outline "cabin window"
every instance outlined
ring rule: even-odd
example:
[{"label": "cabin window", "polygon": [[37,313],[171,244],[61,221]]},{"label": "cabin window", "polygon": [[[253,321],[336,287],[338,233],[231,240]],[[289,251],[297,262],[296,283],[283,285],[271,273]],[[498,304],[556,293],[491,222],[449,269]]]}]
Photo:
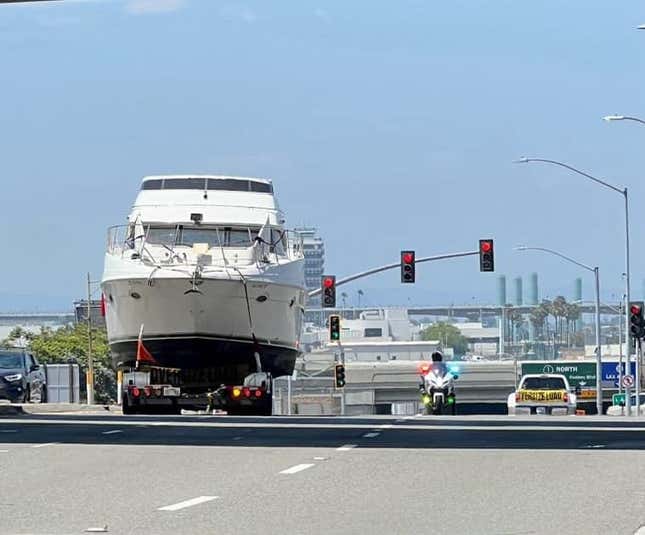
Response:
[{"label": "cabin window", "polygon": [[175,243],[176,235],[177,230],[176,227],[151,227],[147,229],[146,236],[146,242],[151,244],[166,245],[171,246]]},{"label": "cabin window", "polygon": [[269,193],[273,193],[272,185],[268,183],[266,183],[250,181],[250,190],[254,192]]},{"label": "cabin window", "polygon": [[162,179],[155,179],[153,180],[148,180],[142,183],[142,190],[158,190],[162,189]]},{"label": "cabin window", "polygon": [[364,337],[381,337],[382,335],[382,329],[380,328],[365,328],[364,333]]},{"label": "cabin window", "polygon": [[205,179],[201,178],[187,178],[189,179],[181,178],[170,179],[166,178],[168,179],[164,179],[163,189],[183,189],[200,190],[204,190],[206,183]]},{"label": "cabin window", "polygon": [[211,190],[241,191],[249,191],[249,180],[225,179],[208,179],[208,189]]},{"label": "cabin window", "polygon": [[219,241],[217,229],[206,229],[190,228],[182,227],[178,243],[180,245],[184,245],[191,246],[196,243],[207,243],[211,247],[215,247],[219,245]]},{"label": "cabin window", "polygon": [[273,189],[272,184],[268,183],[237,179],[216,179],[194,178],[166,178],[164,179],[153,179],[144,181],[141,187],[142,190],[206,190],[236,191],[247,192],[273,193]]}]

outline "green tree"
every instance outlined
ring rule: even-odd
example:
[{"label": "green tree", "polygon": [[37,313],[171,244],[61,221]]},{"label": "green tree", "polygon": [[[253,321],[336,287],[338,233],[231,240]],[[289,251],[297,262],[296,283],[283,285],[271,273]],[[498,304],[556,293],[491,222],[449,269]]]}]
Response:
[{"label": "green tree", "polygon": [[[49,327],[41,327],[40,334],[26,333],[18,328],[14,329],[2,343],[4,347],[13,345],[16,340],[26,340],[26,345],[42,363],[66,363],[72,360],[79,364],[83,375],[87,369],[88,363],[88,330],[86,324],[75,324],[56,329]],[[114,399],[116,392],[116,376],[111,364],[106,328],[92,328],[92,347],[95,381],[95,397],[97,402],[108,402]],[[85,387],[85,381],[81,380],[81,388]]]},{"label": "green tree", "polygon": [[439,322],[428,327],[421,332],[421,336],[423,341],[435,340],[439,341],[444,346],[452,347],[456,356],[459,356],[465,354],[468,348],[468,341],[461,333],[458,328],[453,325],[443,322]]}]

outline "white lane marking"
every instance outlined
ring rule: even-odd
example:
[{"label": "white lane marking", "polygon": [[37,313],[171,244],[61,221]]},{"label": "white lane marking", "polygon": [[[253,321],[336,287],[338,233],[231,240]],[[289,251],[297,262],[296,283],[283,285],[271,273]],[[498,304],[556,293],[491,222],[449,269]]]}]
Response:
[{"label": "white lane marking", "polygon": [[347,444],[335,449],[338,451],[349,451],[358,446],[355,444]]},{"label": "white lane marking", "polygon": [[104,435],[108,435],[112,434],[123,433],[123,431],[121,430],[111,430],[109,431],[105,431],[101,433]]},{"label": "white lane marking", "polygon": [[313,457],[313,460],[320,461],[324,461],[328,460],[328,457],[324,457],[318,456],[317,457]]},{"label": "white lane marking", "polygon": [[39,448],[53,445],[60,444],[57,442],[51,442],[49,443],[44,443],[40,444],[32,445],[32,448]]},{"label": "white lane marking", "polygon": [[0,450],[0,453],[7,453],[10,451],[8,450]]},{"label": "white lane marking", "polygon": [[0,430],[0,433],[16,433],[19,431],[15,430]]},{"label": "white lane marking", "polygon": [[394,425],[390,424],[379,425],[379,429],[390,429],[394,427],[392,426]]},{"label": "white lane marking", "polygon": [[645,526],[641,526],[634,534],[635,535],[645,535]]},{"label": "white lane marking", "polygon": [[218,496],[200,496],[195,498],[187,500],[181,502],[158,508],[159,511],[175,511],[197,505],[217,499],[218,499]]},{"label": "white lane marking", "polygon": [[365,434],[361,436],[363,436],[363,438],[373,438],[378,436],[381,434],[378,432],[370,432]]},{"label": "white lane marking", "polygon": [[237,441],[242,439],[244,437],[240,436],[235,436],[237,437],[233,437],[233,440]]},{"label": "white lane marking", "polygon": [[299,464],[291,467],[280,472],[278,473],[283,474],[294,474],[315,466],[315,464],[311,463],[308,463],[304,464]]}]

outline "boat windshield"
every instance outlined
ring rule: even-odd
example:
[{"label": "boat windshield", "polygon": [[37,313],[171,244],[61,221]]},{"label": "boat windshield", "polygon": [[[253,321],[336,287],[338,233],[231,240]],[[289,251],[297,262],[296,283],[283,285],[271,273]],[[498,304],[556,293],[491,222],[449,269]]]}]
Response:
[{"label": "boat windshield", "polygon": [[207,244],[211,247],[216,247],[221,245],[225,247],[248,247],[252,245],[259,232],[259,228],[246,228],[224,227],[217,228],[199,227],[188,227],[180,226],[176,227],[156,226],[150,226],[146,232],[146,242],[150,244],[173,246],[181,245],[188,246],[192,246],[195,244]]}]

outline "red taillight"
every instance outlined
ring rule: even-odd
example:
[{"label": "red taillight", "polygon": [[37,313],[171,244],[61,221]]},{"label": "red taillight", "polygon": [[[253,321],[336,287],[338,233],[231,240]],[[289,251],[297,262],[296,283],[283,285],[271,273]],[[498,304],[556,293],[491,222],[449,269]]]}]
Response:
[{"label": "red taillight", "polygon": [[419,373],[423,375],[427,374],[430,370],[430,366],[431,367],[429,363],[421,363],[419,366]]},{"label": "red taillight", "polygon": [[520,401],[520,394],[516,392],[515,395],[515,400],[516,402]]},{"label": "red taillight", "polygon": [[249,388],[248,387],[244,387],[243,390],[243,395],[248,398],[251,396],[251,392]]},{"label": "red taillight", "polygon": [[563,401],[566,402],[570,401],[569,400],[569,397],[567,393],[564,393],[563,397]]},{"label": "red taillight", "polygon": [[103,318],[106,314],[106,306],[105,295],[103,294],[101,294],[100,307],[101,316],[103,316]]},{"label": "red taillight", "polygon": [[262,396],[262,390],[258,389],[256,389],[254,394],[256,398],[258,398]]},{"label": "red taillight", "polygon": [[152,393],[152,388],[149,386],[145,386],[144,389],[144,393],[146,397],[150,397]]},{"label": "red taillight", "polygon": [[139,388],[135,386],[136,387],[131,388],[130,392],[133,397],[137,398],[139,397],[141,393]]}]

